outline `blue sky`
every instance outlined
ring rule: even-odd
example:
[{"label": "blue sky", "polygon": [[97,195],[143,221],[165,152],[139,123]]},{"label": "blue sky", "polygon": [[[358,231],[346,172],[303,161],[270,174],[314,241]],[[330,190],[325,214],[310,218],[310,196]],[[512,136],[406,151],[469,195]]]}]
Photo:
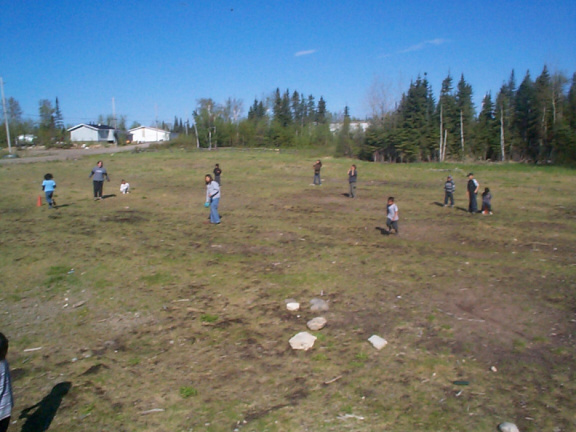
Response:
[{"label": "blue sky", "polygon": [[375,87],[384,89],[389,103],[397,100],[417,76],[426,73],[437,98],[442,80],[450,73],[456,84],[462,73],[472,86],[477,110],[484,94],[490,90],[494,96],[514,68],[518,84],[528,71],[536,78],[546,63],[551,72],[562,72],[570,78],[576,70],[576,1],[479,1],[295,0],[291,1],[189,0],[138,1],[0,0],[0,75],[4,80],[5,95],[19,101],[25,117],[37,119],[39,99],[58,99],[67,125],[96,120],[99,114],[111,114],[113,97],[117,115],[127,115],[128,126],[134,121],[151,126],[157,120],[171,122],[175,115],[185,119],[195,108],[198,99],[210,97],[220,104],[230,97],[243,100],[245,115],[255,98],[263,99],[277,88],[325,97],[329,111],[341,112],[347,104],[353,116],[362,118],[370,114],[369,93]]}]

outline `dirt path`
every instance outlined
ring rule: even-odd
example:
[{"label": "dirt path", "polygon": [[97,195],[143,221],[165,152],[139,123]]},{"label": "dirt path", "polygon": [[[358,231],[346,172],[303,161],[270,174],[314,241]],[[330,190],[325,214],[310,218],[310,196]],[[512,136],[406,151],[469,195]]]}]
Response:
[{"label": "dirt path", "polygon": [[41,149],[30,149],[18,152],[19,158],[0,159],[0,165],[16,164],[23,163],[43,162],[57,160],[70,160],[79,159],[83,157],[98,154],[106,154],[130,151],[137,149],[144,149],[149,147],[151,143],[144,143],[142,144],[132,145],[117,147],[113,146],[109,147],[92,148],[84,149]]}]

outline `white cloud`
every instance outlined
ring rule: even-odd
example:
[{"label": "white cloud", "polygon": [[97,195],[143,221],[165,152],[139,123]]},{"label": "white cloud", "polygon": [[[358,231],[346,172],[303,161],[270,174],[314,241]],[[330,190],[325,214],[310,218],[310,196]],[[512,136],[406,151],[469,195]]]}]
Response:
[{"label": "white cloud", "polygon": [[437,46],[448,42],[448,40],[440,38],[435,38],[437,39],[428,40],[409,47],[403,50],[399,51],[399,53],[407,53],[417,51],[419,51],[431,45]]},{"label": "white cloud", "polygon": [[308,50],[300,51],[295,53],[294,56],[297,57],[301,56],[314,54],[317,50],[313,49],[314,50]]}]

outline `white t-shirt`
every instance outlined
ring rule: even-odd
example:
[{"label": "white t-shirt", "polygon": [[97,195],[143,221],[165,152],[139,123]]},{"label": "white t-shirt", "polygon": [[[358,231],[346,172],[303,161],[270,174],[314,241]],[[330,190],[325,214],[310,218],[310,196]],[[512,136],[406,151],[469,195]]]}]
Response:
[{"label": "white t-shirt", "polygon": [[388,207],[388,211],[387,218],[391,219],[392,221],[396,221],[399,219],[398,214],[398,209],[397,205],[393,203],[394,204],[389,205]]}]

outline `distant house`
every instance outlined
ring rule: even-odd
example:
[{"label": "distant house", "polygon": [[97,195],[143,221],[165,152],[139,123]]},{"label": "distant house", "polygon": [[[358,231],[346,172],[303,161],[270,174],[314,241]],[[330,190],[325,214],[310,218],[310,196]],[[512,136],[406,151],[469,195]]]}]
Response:
[{"label": "distant house", "polygon": [[68,129],[71,141],[76,142],[102,142],[113,143],[117,142],[116,137],[116,132],[114,128],[110,126],[98,124],[99,125],[87,124],[80,124]]},{"label": "distant house", "polygon": [[32,145],[35,141],[37,137],[35,135],[31,134],[25,134],[21,135],[17,135],[17,145],[20,146]]},{"label": "distant house", "polygon": [[[350,124],[350,131],[360,130],[364,132],[367,130],[370,125],[369,122],[363,121],[352,121]],[[344,123],[331,123],[330,126],[330,130],[333,134],[337,132],[342,128],[343,124]]]},{"label": "distant house", "polygon": [[137,143],[155,142],[168,141],[170,140],[170,132],[161,129],[150,127],[140,126],[129,130],[129,131],[132,136],[132,142]]}]

